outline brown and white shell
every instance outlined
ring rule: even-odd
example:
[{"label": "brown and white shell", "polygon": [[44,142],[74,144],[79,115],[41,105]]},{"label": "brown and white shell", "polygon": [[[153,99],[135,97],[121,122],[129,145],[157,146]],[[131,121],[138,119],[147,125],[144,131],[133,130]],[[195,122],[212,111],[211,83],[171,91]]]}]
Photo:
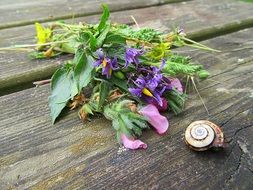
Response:
[{"label": "brown and white shell", "polygon": [[187,128],[185,132],[185,141],[188,146],[192,149],[198,151],[203,151],[213,147],[219,148],[224,147],[224,135],[220,127],[219,127],[215,124],[209,121],[205,120],[199,120],[201,121],[196,121],[190,124]]}]

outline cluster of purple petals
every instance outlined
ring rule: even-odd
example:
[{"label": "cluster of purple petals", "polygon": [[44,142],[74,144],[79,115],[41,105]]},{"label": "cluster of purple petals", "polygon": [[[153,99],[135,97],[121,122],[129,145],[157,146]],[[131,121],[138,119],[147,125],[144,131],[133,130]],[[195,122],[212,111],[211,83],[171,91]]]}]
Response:
[{"label": "cluster of purple petals", "polygon": [[132,84],[135,87],[129,88],[130,93],[135,96],[142,98],[149,103],[155,100],[158,104],[158,105],[163,106],[163,102],[164,102],[162,98],[163,93],[167,90],[172,90],[171,80],[167,78],[162,75],[160,71],[164,65],[165,64],[165,60],[163,60],[160,68],[155,67],[151,66],[152,67],[147,67],[139,66],[137,73],[132,76],[129,81],[130,85]]},{"label": "cluster of purple petals", "polygon": [[130,63],[131,64],[137,64],[138,66],[139,62],[139,57],[144,53],[143,49],[128,48],[126,49],[125,58],[125,66],[123,67],[128,67]]},{"label": "cluster of purple petals", "polygon": [[[112,59],[108,57],[106,57],[102,49],[101,48],[96,51],[96,52],[98,56],[98,60],[94,62],[93,66],[96,67],[98,67],[102,65],[102,75],[104,75],[108,78],[110,78],[113,70],[118,70],[119,68],[117,57],[115,57]],[[141,50],[133,48],[126,48],[125,57],[125,63],[124,68],[128,67],[130,63],[131,64],[135,64],[138,65],[139,63],[139,57],[143,54],[143,50]]]},{"label": "cluster of purple petals", "polygon": [[102,75],[104,75],[108,78],[112,77],[111,76],[112,70],[117,70],[118,68],[118,66],[117,57],[115,57],[112,59],[111,59],[107,57],[105,57],[104,53],[101,48],[96,51],[96,52],[98,56],[99,59],[95,62],[94,62],[93,66],[96,67],[100,67],[98,66],[102,65]]}]

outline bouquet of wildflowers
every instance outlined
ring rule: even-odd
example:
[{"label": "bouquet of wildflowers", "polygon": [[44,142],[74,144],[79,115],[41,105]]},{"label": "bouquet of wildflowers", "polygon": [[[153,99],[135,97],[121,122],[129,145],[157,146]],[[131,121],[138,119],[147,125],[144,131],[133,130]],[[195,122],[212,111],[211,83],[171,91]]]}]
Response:
[{"label": "bouquet of wildflowers", "polygon": [[202,65],[192,63],[190,58],[172,52],[172,47],[189,46],[207,50],[213,50],[186,37],[182,29],[177,29],[173,32],[165,34],[150,28],[135,28],[122,24],[114,24],[110,23],[109,18],[110,13],[107,6],[103,4],[103,12],[99,24],[82,24],[74,25],[61,22],[57,22],[46,28],[36,22],[37,38],[37,50],[30,55],[37,58],[44,58],[57,56],[60,54],[68,53],[74,55],[73,59],[67,62],[53,74],[51,81],[51,95],[49,99],[52,121],[54,123],[64,108],[68,106],[71,110],[79,107],[78,113],[81,120],[91,119],[95,114],[102,114],[108,119],[112,121],[112,126],[116,132],[116,136],[119,143],[130,149],[147,148],[146,144],[137,138],[142,134],[142,131],[151,127],[159,134],[164,134],[168,129],[169,123],[166,117],[159,113],[171,111],[178,115],[183,109],[186,98],[182,85],[179,79],[186,76],[205,78],[208,76],[208,72],[204,70]]}]

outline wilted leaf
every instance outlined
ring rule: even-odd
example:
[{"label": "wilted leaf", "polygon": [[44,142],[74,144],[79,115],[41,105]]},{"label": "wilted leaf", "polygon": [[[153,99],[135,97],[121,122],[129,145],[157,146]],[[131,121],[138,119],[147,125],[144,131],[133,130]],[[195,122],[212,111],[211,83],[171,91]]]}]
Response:
[{"label": "wilted leaf", "polygon": [[81,95],[77,95],[73,98],[74,99],[70,101],[67,106],[71,108],[69,109],[72,110],[83,104],[86,100],[85,96],[83,95],[85,94],[79,94]]}]

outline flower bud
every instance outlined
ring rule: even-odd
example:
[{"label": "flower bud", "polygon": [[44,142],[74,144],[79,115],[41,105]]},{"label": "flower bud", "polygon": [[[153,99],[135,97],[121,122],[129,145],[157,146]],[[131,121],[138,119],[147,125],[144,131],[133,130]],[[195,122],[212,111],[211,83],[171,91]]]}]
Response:
[{"label": "flower bud", "polygon": [[197,73],[200,79],[205,79],[211,74],[205,70],[202,70]]},{"label": "flower bud", "polygon": [[114,73],[113,71],[113,75],[119,79],[121,79],[122,80],[126,78],[124,74],[120,71],[115,71]]}]

